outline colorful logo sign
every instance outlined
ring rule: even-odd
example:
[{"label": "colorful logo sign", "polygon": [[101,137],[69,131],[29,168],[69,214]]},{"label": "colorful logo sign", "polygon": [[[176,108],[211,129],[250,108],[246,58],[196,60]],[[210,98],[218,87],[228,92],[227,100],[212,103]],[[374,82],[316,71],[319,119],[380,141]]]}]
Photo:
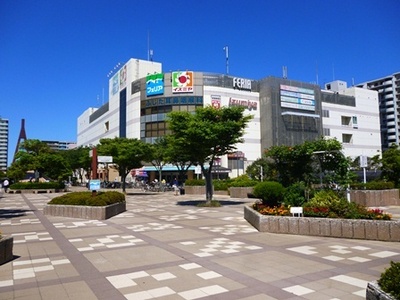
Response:
[{"label": "colorful logo sign", "polygon": [[164,94],[164,74],[160,73],[156,74],[148,75],[146,77],[146,94],[147,96],[160,95]]},{"label": "colorful logo sign", "polygon": [[221,106],[221,96],[219,95],[211,95],[211,103],[212,107],[213,107],[217,109],[219,109]]},{"label": "colorful logo sign", "polygon": [[193,93],[193,83],[194,79],[193,72],[189,71],[185,71],[183,72],[172,72],[172,92],[175,93]]},{"label": "colorful logo sign", "polygon": [[255,101],[245,100],[241,99],[229,98],[229,106],[240,106],[244,107],[249,110],[257,110],[257,102]]}]

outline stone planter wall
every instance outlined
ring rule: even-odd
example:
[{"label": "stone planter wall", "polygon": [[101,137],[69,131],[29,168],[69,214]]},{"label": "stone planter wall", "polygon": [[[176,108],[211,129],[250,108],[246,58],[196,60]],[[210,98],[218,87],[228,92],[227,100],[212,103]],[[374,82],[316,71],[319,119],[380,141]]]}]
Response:
[{"label": "stone planter wall", "polygon": [[350,197],[351,201],[368,207],[389,206],[391,205],[400,206],[399,191],[398,189],[392,189],[388,190],[350,190]]},{"label": "stone planter wall", "polygon": [[204,195],[206,192],[206,190],[205,186],[186,186],[184,187],[185,191],[185,194]]},{"label": "stone planter wall", "polygon": [[253,191],[253,187],[230,187],[229,189],[229,193],[232,199],[233,198],[248,198],[248,194],[251,194]]},{"label": "stone planter wall", "polygon": [[126,202],[121,202],[123,203],[118,203],[107,206],[84,206],[62,205],[46,205],[43,210],[44,215],[58,216],[95,220],[104,220],[126,211]]},{"label": "stone planter wall", "polygon": [[290,217],[270,216],[262,215],[249,206],[244,206],[244,218],[258,230],[261,232],[302,235],[318,236],[353,239],[375,240],[393,242],[400,242],[400,221],[361,220],[339,219],[320,218],[300,217]]},{"label": "stone planter wall", "polygon": [[0,238],[0,265],[12,260],[13,258],[13,237],[2,237],[4,238]]},{"label": "stone planter wall", "polygon": [[377,282],[375,281],[368,283],[366,291],[366,300],[395,300],[395,298],[381,290]]}]

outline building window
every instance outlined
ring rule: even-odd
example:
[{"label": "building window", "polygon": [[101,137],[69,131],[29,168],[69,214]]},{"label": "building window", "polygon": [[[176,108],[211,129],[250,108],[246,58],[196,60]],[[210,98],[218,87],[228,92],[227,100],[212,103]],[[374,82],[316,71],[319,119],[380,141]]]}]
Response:
[{"label": "building window", "polygon": [[341,116],[341,125],[346,126],[350,126],[351,124],[351,117],[345,116]]},{"label": "building window", "polygon": [[342,134],[342,142],[344,143],[351,144],[352,142],[352,134]]},{"label": "building window", "polygon": [[322,110],[323,117],[329,118],[330,117],[329,114],[329,110]]},{"label": "building window", "polygon": [[330,128],[323,128],[323,135],[326,136],[330,136]]},{"label": "building window", "polygon": [[107,132],[109,131],[109,121],[108,121],[104,123],[104,127],[106,133]]},{"label": "building window", "polygon": [[358,128],[358,125],[357,116],[353,116],[352,118],[353,128]]}]

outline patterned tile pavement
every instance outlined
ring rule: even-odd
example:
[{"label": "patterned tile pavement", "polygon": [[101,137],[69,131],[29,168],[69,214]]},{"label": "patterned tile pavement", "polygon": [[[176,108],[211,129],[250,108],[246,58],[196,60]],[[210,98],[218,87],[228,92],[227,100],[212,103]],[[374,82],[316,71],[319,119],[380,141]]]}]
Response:
[{"label": "patterned tile pavement", "polygon": [[[0,299],[86,299],[255,299],[365,299],[365,287],[369,281],[376,280],[384,269],[389,266],[391,260],[400,261],[400,244],[396,243],[260,233],[243,219],[243,206],[252,201],[251,199],[231,199],[227,196],[215,195],[225,204],[219,208],[196,207],[196,202],[205,200],[203,195],[183,195],[176,197],[172,192],[153,194],[132,193],[128,191],[126,212],[107,220],[87,220],[47,216],[43,216],[43,206],[57,194],[5,194],[0,200],[0,229],[4,235],[14,236],[14,260],[0,266]],[[387,207],[386,210],[400,212],[398,207]]]}]

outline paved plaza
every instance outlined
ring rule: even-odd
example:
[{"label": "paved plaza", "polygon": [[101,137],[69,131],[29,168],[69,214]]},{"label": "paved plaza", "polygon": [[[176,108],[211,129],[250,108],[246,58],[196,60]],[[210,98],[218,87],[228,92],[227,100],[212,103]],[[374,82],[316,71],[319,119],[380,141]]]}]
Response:
[{"label": "paved plaza", "polygon": [[127,196],[127,211],[107,220],[86,220],[42,215],[44,204],[60,194],[5,194],[0,200],[0,229],[4,235],[14,236],[14,260],[0,266],[0,299],[52,300],[77,299],[129,299],[133,300],[150,299],[244,299],[250,300],[295,299],[365,299],[366,286],[369,281],[376,280],[391,261],[400,261],[400,243],[385,242],[260,233],[243,219],[243,207],[255,199],[232,199],[227,196],[215,196],[224,206],[217,208],[196,207],[196,203],[205,199],[205,195],[186,195],[174,196],[174,192],[141,194],[131,190]]}]

